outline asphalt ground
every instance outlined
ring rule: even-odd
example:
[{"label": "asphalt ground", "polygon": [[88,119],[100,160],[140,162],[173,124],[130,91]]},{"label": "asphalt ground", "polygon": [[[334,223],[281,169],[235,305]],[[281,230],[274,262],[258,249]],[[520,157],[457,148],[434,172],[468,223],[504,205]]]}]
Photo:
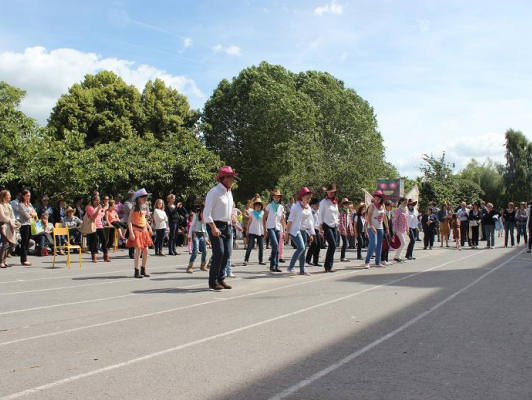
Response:
[{"label": "asphalt ground", "polygon": [[[416,248],[416,260],[383,268],[362,269],[363,262],[335,263],[338,273],[327,274],[319,267],[307,267],[312,276],[273,274],[258,264],[256,252],[252,253],[250,266],[242,266],[244,250],[234,251],[235,278],[227,279],[234,289],[214,292],[207,288],[207,272],[185,273],[189,254],[164,258],[152,256],[149,260],[150,279],[134,279],[132,263],[125,251],[111,252],[112,263],[92,264],[86,254],[81,271],[73,256],[72,270],[67,269],[61,256],[58,268],[52,269],[52,258],[32,258],[33,267],[14,266],[0,272],[0,399],[423,399],[531,399],[532,289],[532,258],[524,248],[481,250],[436,248],[426,251]],[[292,250],[287,245],[284,258],[288,260]]]}]

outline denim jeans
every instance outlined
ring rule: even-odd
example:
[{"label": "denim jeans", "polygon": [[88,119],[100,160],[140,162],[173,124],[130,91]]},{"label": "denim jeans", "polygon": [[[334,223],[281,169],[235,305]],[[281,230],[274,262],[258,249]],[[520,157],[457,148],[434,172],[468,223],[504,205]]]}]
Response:
[{"label": "denim jeans", "polygon": [[[227,261],[225,269],[225,275],[226,277],[232,274],[232,251],[227,260]],[[233,233],[233,234],[230,245],[231,245],[231,249],[234,249],[234,243],[235,233],[231,226],[230,230],[231,229]]]},{"label": "denim jeans", "polygon": [[211,242],[213,255],[212,258],[211,267],[209,271],[209,283],[213,284],[217,281],[223,281],[225,278],[225,273],[227,262],[231,257],[232,251],[232,243],[233,232],[232,227],[225,223],[219,221],[215,221],[215,225],[221,233],[220,237],[215,237],[212,233],[212,229],[210,225],[207,225],[207,230]]},{"label": "denim jeans", "polygon": [[368,248],[365,261],[366,264],[370,263],[372,255],[373,255],[375,251],[375,264],[380,266],[381,261],[381,257],[384,229],[377,229],[375,235],[372,229],[368,227]]},{"label": "denim jeans", "polygon": [[348,245],[348,239],[347,235],[341,235],[342,244],[341,251],[341,259],[345,259],[346,257],[346,253]]},{"label": "denim jeans", "polygon": [[338,233],[336,227],[331,227],[324,223],[323,224],[324,236],[328,246],[325,259],[324,266],[325,270],[330,270],[333,266],[334,258],[334,254],[336,250],[338,241]]},{"label": "denim jeans", "polygon": [[417,233],[417,229],[414,229],[410,228],[409,231],[409,235],[410,241],[407,248],[406,256],[407,258],[412,257],[413,257],[413,252],[415,244]]},{"label": "denim jeans", "polygon": [[275,229],[268,229],[268,236],[270,240],[271,247],[270,264],[270,268],[274,268],[279,266],[279,249],[280,235],[280,231],[279,231]]},{"label": "denim jeans", "polygon": [[491,246],[494,247],[495,245],[495,225],[484,225],[486,230],[487,246]]},{"label": "denim jeans", "polygon": [[517,243],[519,246],[521,235],[526,245],[527,243],[527,229],[526,224],[518,224],[516,225],[517,231]]},{"label": "denim jeans", "polygon": [[206,262],[207,253],[207,249],[205,237],[203,233],[196,233],[193,235],[192,242],[192,253],[189,262],[191,263],[195,262],[196,258],[197,258],[198,250],[201,251],[201,260],[202,262]]},{"label": "denim jeans", "polygon": [[263,236],[256,235],[248,233],[248,244],[245,255],[245,262],[249,261],[250,254],[254,246],[256,240],[258,247],[258,254],[259,262],[263,262]]},{"label": "denim jeans", "polygon": [[505,236],[505,247],[508,246],[508,238],[509,234],[511,238],[511,245],[514,246],[515,244],[514,232],[515,226],[515,222],[510,221],[506,221],[504,222]]},{"label": "denim jeans", "polygon": [[178,223],[172,223],[172,221],[169,225],[169,244],[168,242],[169,253],[172,254],[175,250],[177,243],[177,237]]},{"label": "denim jeans", "polygon": [[301,230],[295,235],[290,235],[293,241],[296,246],[296,249],[291,259],[289,267],[289,271],[293,270],[297,261],[299,260],[300,269],[300,273],[305,273],[305,252],[307,239],[308,235],[307,235],[306,231]]}]

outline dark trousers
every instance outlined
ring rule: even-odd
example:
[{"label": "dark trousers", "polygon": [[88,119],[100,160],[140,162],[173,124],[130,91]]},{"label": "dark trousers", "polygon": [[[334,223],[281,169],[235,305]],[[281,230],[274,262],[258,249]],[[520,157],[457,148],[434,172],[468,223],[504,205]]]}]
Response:
[{"label": "dark trousers", "polygon": [[232,238],[233,232],[232,227],[225,223],[219,221],[215,221],[215,225],[222,234],[218,237],[212,236],[212,228],[208,223],[207,230],[211,242],[212,252],[211,267],[209,271],[209,283],[213,284],[217,281],[223,281],[225,278],[225,271],[227,260],[231,257],[232,251]]},{"label": "dark trousers", "polygon": [[416,240],[417,234],[417,229],[414,229],[410,228],[409,231],[409,236],[410,240],[408,246],[407,245],[407,250],[406,257],[408,258],[413,257],[413,252]]},{"label": "dark trousers", "polygon": [[20,228],[21,241],[20,248],[20,257],[21,263],[27,262],[27,258],[30,240],[31,234],[31,225],[22,225]]},{"label": "dark trousers", "polygon": [[364,245],[364,241],[363,234],[358,234],[357,238],[356,236],[357,244],[357,259],[362,259],[362,249]]},{"label": "dark trousers", "polygon": [[424,246],[425,248],[434,246],[434,228],[430,229],[430,228],[424,230]]},{"label": "dark trousers", "polygon": [[388,256],[389,258],[390,240],[390,235],[385,233],[384,232],[383,239],[383,244],[381,252],[381,261],[385,261],[387,262],[389,261]]},{"label": "dark trousers", "polygon": [[469,231],[469,221],[461,221],[460,229],[461,243],[462,248],[465,245],[466,239],[469,244],[470,244]]},{"label": "dark trousers", "polygon": [[307,251],[306,258],[306,263],[309,264],[313,263],[314,264],[318,264],[319,260],[319,256],[321,248],[322,243],[322,239],[320,234],[316,234],[314,237],[314,240],[310,245]]},{"label": "dark trousers", "polygon": [[341,251],[341,259],[345,259],[346,257],[346,253],[348,245],[348,236],[346,235],[341,235],[342,244]]},{"label": "dark trousers", "polygon": [[102,252],[105,254],[109,253],[108,252],[107,246],[106,244],[105,229],[103,228],[98,228],[94,233],[87,235],[87,238],[89,242],[89,246],[91,254],[92,255],[96,254],[98,249],[98,239],[101,244]]},{"label": "dark trousers", "polygon": [[165,227],[161,229],[157,229],[156,231],[155,250],[155,254],[162,254],[164,241],[166,231]]},{"label": "dark trousers", "polygon": [[508,238],[510,234],[511,241],[511,245],[514,246],[515,245],[515,241],[514,234],[515,223],[510,221],[506,221],[504,222],[505,236],[505,247],[509,246],[508,245]]},{"label": "dark trousers", "polygon": [[169,227],[169,241],[168,246],[169,250],[169,254],[173,254],[175,251],[177,244],[177,236],[178,226],[179,224],[177,222],[173,223],[174,222],[170,222]]},{"label": "dark trousers", "polygon": [[472,226],[471,229],[472,233],[471,244],[473,246],[478,246],[479,242],[479,238],[480,228],[479,226]]},{"label": "dark trousers", "polygon": [[336,250],[337,246],[338,237],[337,228],[328,226],[327,224],[323,223],[323,227],[325,240],[327,242],[328,246],[325,259],[324,266],[325,270],[329,270],[332,269],[334,260],[334,254]]},{"label": "dark trousers", "polygon": [[249,261],[250,254],[252,250],[255,245],[255,241],[257,242],[258,248],[258,254],[259,262],[262,263],[263,261],[263,236],[256,235],[252,234],[248,234],[248,243],[245,255],[245,262]]}]

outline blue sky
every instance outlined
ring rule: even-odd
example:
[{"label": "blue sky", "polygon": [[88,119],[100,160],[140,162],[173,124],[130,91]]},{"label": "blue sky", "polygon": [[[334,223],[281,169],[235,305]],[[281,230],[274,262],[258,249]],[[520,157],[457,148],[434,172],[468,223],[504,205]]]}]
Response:
[{"label": "blue sky", "polygon": [[60,94],[86,74],[105,68],[113,69],[129,83],[142,87],[146,80],[161,77],[187,95],[192,106],[200,108],[221,79],[234,77],[242,69],[265,60],[295,71],[314,69],[328,71],[373,104],[387,148],[387,157],[404,175],[415,176],[421,154],[445,152],[461,168],[470,158],[503,160],[504,131],[508,128],[520,129],[532,138],[532,81],[531,68],[532,54],[531,1],[403,1],[395,0],[353,1],[327,0],[287,1],[267,0],[245,1],[77,1],[0,1],[0,79],[28,90],[28,98],[22,105],[23,110],[43,123]]}]

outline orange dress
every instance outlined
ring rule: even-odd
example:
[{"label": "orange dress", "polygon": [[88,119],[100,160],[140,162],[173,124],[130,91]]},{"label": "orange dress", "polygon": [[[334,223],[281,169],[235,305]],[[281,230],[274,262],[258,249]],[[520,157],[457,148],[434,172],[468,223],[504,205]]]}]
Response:
[{"label": "orange dress", "polygon": [[126,244],[127,247],[142,248],[147,248],[153,246],[152,236],[148,229],[148,225],[146,217],[147,212],[145,210],[137,211],[133,211],[132,222],[133,230],[135,237],[134,241],[130,236]]}]

